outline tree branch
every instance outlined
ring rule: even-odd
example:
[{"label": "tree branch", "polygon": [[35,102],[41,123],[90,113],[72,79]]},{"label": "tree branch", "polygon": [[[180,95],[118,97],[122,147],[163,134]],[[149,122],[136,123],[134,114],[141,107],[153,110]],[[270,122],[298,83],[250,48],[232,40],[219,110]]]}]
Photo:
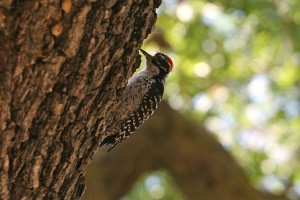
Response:
[{"label": "tree branch", "polygon": [[[83,199],[103,199],[107,200],[118,199],[127,193],[140,176],[146,172],[158,170],[167,170],[172,176],[179,187],[188,198],[192,200],[204,199],[207,200],[276,200],[288,200],[283,196],[277,196],[258,191],[251,186],[245,174],[242,169],[221,145],[213,138],[211,133],[201,126],[191,122],[169,107],[166,103],[162,103],[155,114],[132,136],[117,147],[107,155],[105,152],[101,151],[95,161],[89,167],[90,173],[88,173],[88,183],[92,181]],[[98,194],[92,191],[96,186],[98,191],[105,191],[105,197],[99,198]]]}]

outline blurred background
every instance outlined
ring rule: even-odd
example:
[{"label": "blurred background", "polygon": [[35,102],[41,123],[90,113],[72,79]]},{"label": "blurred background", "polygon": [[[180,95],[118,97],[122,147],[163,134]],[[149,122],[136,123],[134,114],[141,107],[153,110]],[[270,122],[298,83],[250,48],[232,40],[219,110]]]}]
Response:
[{"label": "blurred background", "polygon": [[[283,195],[292,200],[300,199],[300,151],[299,147],[300,133],[300,0],[218,0],[214,1],[196,0],[164,0],[157,12],[158,18],[155,30],[144,44],[143,49],[150,51],[162,51],[172,57],[175,66],[167,81],[164,97],[172,109],[176,110],[193,123],[203,125],[211,134],[234,159],[244,171],[252,187],[276,195]],[[146,172],[136,180],[133,187],[120,199],[124,200],[137,199],[187,199],[168,170],[161,169]]]}]

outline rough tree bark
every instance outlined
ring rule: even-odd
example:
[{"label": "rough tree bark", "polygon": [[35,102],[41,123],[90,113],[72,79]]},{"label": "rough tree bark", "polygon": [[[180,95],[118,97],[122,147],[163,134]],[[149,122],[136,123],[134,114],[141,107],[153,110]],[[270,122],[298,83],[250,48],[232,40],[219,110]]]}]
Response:
[{"label": "rough tree bark", "polygon": [[98,148],[103,128],[109,121],[108,113],[113,110],[117,95],[126,84],[127,80],[139,66],[140,62],[138,51],[143,41],[152,30],[156,19],[155,9],[159,6],[160,0],[149,1],[145,0],[89,0],[83,1],[73,0],[29,1],[5,0],[0,2],[0,107],[1,111],[0,122],[0,199],[78,199],[82,194],[85,187],[84,175],[88,164]]},{"label": "rough tree bark", "polygon": [[87,200],[113,200],[118,199],[127,193],[132,187],[137,180],[143,173],[161,169],[165,169],[169,172],[188,199],[195,200],[288,200],[284,195],[277,196],[256,190],[250,184],[242,169],[212,136],[206,129],[187,120],[177,112],[171,109],[166,103],[162,103],[159,107],[157,111],[134,135],[111,151],[108,156],[105,152],[100,151],[94,162],[89,166],[87,174],[87,190],[83,198]]}]

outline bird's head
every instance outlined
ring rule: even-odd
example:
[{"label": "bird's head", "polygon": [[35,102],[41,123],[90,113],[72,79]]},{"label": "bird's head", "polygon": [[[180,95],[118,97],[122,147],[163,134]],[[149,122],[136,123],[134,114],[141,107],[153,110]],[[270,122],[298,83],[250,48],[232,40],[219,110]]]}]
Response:
[{"label": "bird's head", "polygon": [[166,75],[170,73],[168,72],[171,72],[173,68],[173,63],[170,57],[160,52],[156,52],[153,56],[142,49],[140,49],[140,50],[146,58],[147,62],[146,63],[147,67],[146,65],[147,70],[150,70],[155,72],[158,74],[164,74]]}]

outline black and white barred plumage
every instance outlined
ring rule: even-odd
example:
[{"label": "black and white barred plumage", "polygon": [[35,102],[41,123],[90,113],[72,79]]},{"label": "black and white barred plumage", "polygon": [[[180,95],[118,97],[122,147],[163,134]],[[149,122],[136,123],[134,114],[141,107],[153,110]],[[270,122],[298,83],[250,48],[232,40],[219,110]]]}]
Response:
[{"label": "black and white barred plumage", "polygon": [[120,101],[118,105],[118,110],[116,111],[116,115],[119,119],[121,124],[121,129],[112,134],[107,136],[101,143],[101,145],[110,145],[108,152],[112,149],[119,143],[120,143],[127,138],[147,120],[153,113],[157,108],[162,99],[164,88],[165,81],[169,72],[171,72],[173,67],[173,63],[171,59],[166,55],[160,52],[158,52],[153,56],[149,54],[145,51],[141,49],[142,54],[143,53],[147,60],[145,69],[144,69],[132,77],[129,81],[127,85],[120,98]]}]

